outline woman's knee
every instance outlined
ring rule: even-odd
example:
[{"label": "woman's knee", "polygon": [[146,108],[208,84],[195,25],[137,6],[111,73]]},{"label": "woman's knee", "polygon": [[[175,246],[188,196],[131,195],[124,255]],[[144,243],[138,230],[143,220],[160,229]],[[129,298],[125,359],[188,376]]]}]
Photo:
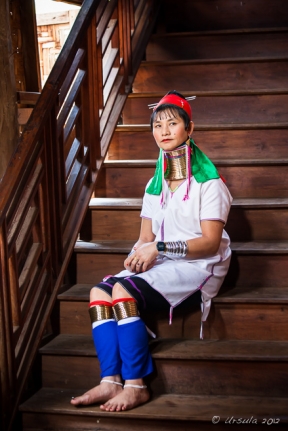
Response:
[{"label": "woman's knee", "polygon": [[112,297],[108,293],[101,289],[97,287],[93,287],[90,292],[90,302],[97,301],[103,301],[110,302],[112,301]]},{"label": "woman's knee", "polygon": [[130,298],[132,297],[129,292],[118,283],[117,283],[113,286],[112,297],[113,300],[121,298]]}]

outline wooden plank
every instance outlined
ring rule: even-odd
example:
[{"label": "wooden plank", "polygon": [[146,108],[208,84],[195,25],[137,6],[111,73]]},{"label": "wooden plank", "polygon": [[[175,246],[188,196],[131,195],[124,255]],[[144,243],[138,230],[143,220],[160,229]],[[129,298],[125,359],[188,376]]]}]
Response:
[{"label": "wooden plank", "polygon": [[[69,133],[65,131],[66,128],[71,131],[71,126],[64,126],[66,121],[74,118],[76,114],[73,115],[73,111],[78,112],[81,108],[77,106],[78,105],[73,106],[76,98],[80,91],[81,87],[86,75],[86,71],[82,70],[79,70],[77,76],[72,85],[67,98],[65,102],[63,103],[59,117],[57,120],[57,129],[58,137],[62,132],[64,127],[64,130],[65,136],[64,143]],[[73,125],[75,120],[72,120]]]},{"label": "wooden plank", "polygon": [[[192,395],[261,395],[270,388],[270,396],[285,396],[286,383],[288,379],[287,368],[287,342],[282,342],[219,340],[164,340],[153,341],[150,346],[157,373],[149,378],[149,385],[155,394],[172,393]],[[99,369],[99,364],[95,357],[96,353],[91,336],[75,335],[68,334],[59,336],[41,350],[42,356],[43,385],[47,387],[80,388],[93,386],[97,384],[100,378]],[[266,368],[266,379],[262,378]],[[87,372],[82,374],[83,366]],[[194,382],[192,389],[190,381]],[[209,374],[209,379],[204,378]]]},{"label": "wooden plank", "polygon": [[[235,96],[231,95],[227,96],[225,94],[216,96],[199,96],[191,102],[194,125],[207,125],[232,124],[235,126],[240,123],[252,124],[259,123],[269,123],[286,122],[288,115],[288,94],[252,95],[239,95]],[[155,96],[145,98],[141,97],[131,97],[127,99],[123,112],[123,124],[147,124],[150,120],[151,110],[148,109],[148,104],[153,103],[158,100]]]},{"label": "wooden plank", "polygon": [[[267,59],[253,61],[250,59],[233,59],[216,63],[213,61],[201,61],[179,62],[165,62],[157,63],[150,62],[142,63],[133,82],[133,92],[144,92],[163,91],[164,95],[170,89],[178,89],[178,91],[190,91],[192,86],[194,90],[223,90],[260,89],[267,88],[271,89],[287,87],[288,81],[288,65],[287,58],[279,59],[278,61],[274,58],[272,62]],[[186,79],[188,75],[191,79]]]},{"label": "wooden plank", "polygon": [[135,210],[121,211],[117,210],[98,210],[92,212],[92,240],[98,241],[99,240],[120,240],[124,238],[128,240],[136,241],[139,235],[141,222],[140,215],[140,210]]},{"label": "wooden plank", "polygon": [[[232,243],[232,257],[229,271],[222,285],[228,288],[246,286],[244,287],[259,288],[265,286],[285,287],[287,284],[285,275],[287,258],[287,242],[264,242],[238,243]],[[76,268],[77,268],[77,283],[91,283],[96,284],[108,274],[115,274],[119,272],[123,269],[123,263],[127,255],[131,249],[135,241],[102,241],[87,247],[85,242],[85,247],[78,248]]]},{"label": "wooden plank", "polygon": [[[242,208],[234,208],[233,203],[225,229],[228,233],[232,241],[279,240],[288,240],[287,212],[287,208],[258,208],[254,209]],[[95,209],[91,213],[92,241],[110,240],[120,240],[124,238],[135,242],[139,235],[141,222],[140,213],[141,207],[137,209],[123,208]],[[241,225],[241,230],[238,229]]]},{"label": "wooden plank", "polygon": [[[240,159],[244,153],[246,158],[271,158],[272,153],[280,158],[288,158],[288,129],[278,129],[266,128],[255,130],[246,129],[226,130],[199,130],[197,122],[192,137],[200,148],[210,157],[226,159],[234,157]],[[107,156],[107,160],[130,159],[158,159],[159,151],[148,125],[140,127],[135,125],[127,129],[123,126],[119,126],[114,134]]]},{"label": "wooden plank", "polygon": [[[21,411],[40,413],[34,419],[38,427],[45,424],[51,425],[51,420],[48,419],[47,413],[53,413],[52,418],[57,412],[68,415],[63,417],[64,423],[74,430],[73,421],[80,420],[75,417],[80,416],[84,422],[85,417],[88,417],[90,423],[95,423],[95,419],[101,421],[101,427],[106,430],[114,428],[123,431],[129,429],[129,424],[124,423],[125,418],[138,420],[134,423],[130,422],[131,430],[135,427],[141,431],[147,431],[149,428],[143,424],[143,420],[148,420],[151,428],[151,419],[154,428],[154,421],[162,424],[160,429],[156,425],[154,429],[158,431],[171,430],[175,429],[174,419],[180,421],[179,425],[183,431],[191,430],[191,421],[189,429],[184,420],[206,422],[211,423],[215,410],[223,422],[228,416],[238,418],[242,417],[257,418],[278,417],[281,423],[287,423],[288,419],[287,412],[287,398],[260,397],[222,396],[206,396],[164,395],[156,397],[148,403],[127,412],[120,412],[124,420],[119,421],[119,413],[102,412],[98,406],[86,406],[77,409],[67,401],[73,396],[81,395],[81,391],[74,392],[70,389],[55,389],[45,388],[37,393],[21,407]],[[106,419],[112,422],[105,426]],[[79,430],[79,423],[75,422]],[[197,423],[194,424],[199,429]]]},{"label": "wooden plank", "polygon": [[41,93],[37,92],[36,92],[21,91],[17,92],[17,98],[19,103],[22,104],[28,104],[35,105],[38,100]]},{"label": "wooden plank", "polygon": [[102,52],[103,57],[108,46],[117,25],[118,24],[117,19],[111,19],[106,29],[101,42]]},{"label": "wooden plank", "polygon": [[[168,32],[178,32],[206,30],[237,29],[282,26],[287,26],[287,4],[281,0],[266,0],[264,9],[262,0],[254,0],[246,3],[236,0],[232,0],[228,2],[224,0],[216,1],[208,1],[198,0],[191,2],[187,1],[179,3],[176,9],[173,0],[167,0],[165,3],[165,27]],[[183,17],[191,17],[191,19],[183,19]]]},{"label": "wooden plank", "polygon": [[60,90],[59,95],[59,105],[61,106],[66,98],[69,90],[77,72],[79,69],[80,65],[83,60],[85,56],[85,52],[83,49],[79,48],[77,52],[70,68],[65,78]]},{"label": "wooden plank", "polygon": [[[105,209],[107,210],[116,209],[124,210],[129,209],[134,209],[141,210],[142,203],[142,199],[134,198],[91,198],[89,205],[90,210]],[[280,199],[234,199],[232,203],[232,208],[247,209],[269,209],[276,208],[280,209],[288,207],[288,198]]]},{"label": "wooden plank", "polygon": [[[242,164],[225,166],[222,161],[222,166],[216,164],[221,175],[226,179],[226,183],[231,193],[234,198],[286,198],[288,194],[288,174],[287,170],[283,165],[283,169],[277,164],[273,165],[257,164]],[[122,164],[114,165],[102,171],[99,176],[95,191],[95,197],[106,197],[139,198],[143,196],[145,187],[150,178],[154,175],[155,168],[143,164],[136,164],[127,165]],[[130,179],[133,178],[133,183]]]},{"label": "wooden plank", "polygon": [[[210,360],[232,362],[244,361],[246,362],[255,361],[260,362],[279,361],[279,363],[286,363],[288,359],[288,343],[280,341],[269,341],[267,344],[265,341],[237,340],[201,340],[183,339],[156,339],[150,341],[150,351],[154,358],[168,360]],[[60,334],[44,346],[39,349],[39,353],[43,356],[57,357],[60,356],[97,357],[92,336],[88,335]]]},{"label": "wooden plank", "polygon": [[89,300],[89,295],[90,291],[93,286],[93,284],[76,284],[71,287],[65,291],[58,295],[59,302],[60,301],[78,301],[82,300],[88,302]]},{"label": "wooden plank", "polygon": [[[207,321],[204,325],[204,340],[253,340],[288,341],[287,332],[287,303],[272,304],[267,297],[262,303],[258,293],[259,303],[242,302],[235,299],[233,303],[214,303]],[[199,339],[201,315],[200,310],[191,309],[187,309],[187,305],[183,304],[183,306],[176,307],[173,312],[173,318],[172,325],[169,324],[169,312],[161,312],[157,311],[157,319],[155,319],[155,313],[142,313],[142,317],[149,328],[160,338],[180,338]],[[89,299],[85,302],[75,302],[61,301],[60,306],[60,334],[80,334],[91,336],[91,326],[88,311],[88,307]],[[251,289],[250,299],[252,297],[253,289]],[[287,301],[287,288],[286,290],[286,303]],[[256,292],[254,298],[257,296]]]},{"label": "wooden plank", "polygon": [[[246,303],[253,304],[262,303],[269,304],[267,303],[276,304],[287,304],[288,300],[288,290],[287,286],[278,287],[268,287],[262,286],[258,287],[236,287],[232,288],[224,285],[219,294],[213,299],[213,303]],[[84,283],[74,285],[66,291],[58,295],[59,301],[68,301],[85,302],[88,304],[89,300],[90,290],[93,288],[94,284],[82,284]]]},{"label": "wooden plank", "polygon": [[25,125],[28,121],[30,117],[33,110],[32,108],[18,108],[18,124],[21,126]]},{"label": "wooden plank", "polygon": [[288,34],[287,30],[280,31],[276,29],[271,29],[275,31],[269,31],[269,29],[261,29],[257,32],[216,32],[211,35],[210,33],[206,34],[201,32],[197,33],[173,33],[155,34],[151,37],[146,50],[146,61],[160,61],[213,58],[250,57],[279,56],[286,55],[287,51],[288,38]]},{"label": "wooden plank", "polygon": [[261,286],[261,287],[251,289],[251,287],[238,287],[228,290],[223,289],[218,296],[213,299],[213,303],[222,303],[226,302],[231,303],[256,303],[260,301],[267,303],[269,302],[272,304],[283,303],[287,303],[288,297],[287,292],[287,287],[278,288],[274,287],[265,287]]},{"label": "wooden plank", "polygon": [[70,11],[56,11],[58,12],[45,13],[37,15],[37,25],[40,26],[55,25],[57,24],[70,23],[69,12]]}]

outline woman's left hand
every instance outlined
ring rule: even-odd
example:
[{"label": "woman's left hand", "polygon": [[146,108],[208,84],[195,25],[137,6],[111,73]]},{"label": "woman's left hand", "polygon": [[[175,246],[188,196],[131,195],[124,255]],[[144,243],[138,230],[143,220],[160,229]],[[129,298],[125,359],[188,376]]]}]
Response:
[{"label": "woman's left hand", "polygon": [[127,257],[124,263],[125,268],[132,272],[139,273],[144,272],[148,270],[153,266],[156,259],[158,255],[158,251],[156,247],[156,242],[149,242],[151,243],[146,243],[140,246],[134,253]]}]

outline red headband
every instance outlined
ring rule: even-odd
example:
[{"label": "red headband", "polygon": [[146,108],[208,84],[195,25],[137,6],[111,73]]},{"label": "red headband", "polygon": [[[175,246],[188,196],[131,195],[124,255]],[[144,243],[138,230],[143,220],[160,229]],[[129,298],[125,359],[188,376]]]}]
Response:
[{"label": "red headband", "polygon": [[165,95],[158,103],[155,107],[154,110],[158,108],[160,106],[164,104],[168,104],[175,105],[183,109],[188,115],[191,121],[192,119],[192,110],[190,105],[186,100],[182,98],[177,95],[173,94],[167,94],[169,95]]}]

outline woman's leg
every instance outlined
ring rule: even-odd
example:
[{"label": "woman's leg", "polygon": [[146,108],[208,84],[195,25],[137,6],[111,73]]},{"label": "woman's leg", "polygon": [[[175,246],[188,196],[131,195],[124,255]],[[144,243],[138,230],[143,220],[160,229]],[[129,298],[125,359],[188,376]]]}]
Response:
[{"label": "woman's leg", "polygon": [[119,351],[117,328],[117,324],[114,317],[112,309],[112,299],[110,295],[101,289],[96,287],[91,290],[90,299],[90,309],[89,309],[92,325],[92,332],[95,348],[99,358],[102,379],[100,384],[79,397],[74,398],[70,401],[74,405],[87,405],[99,402],[104,402],[115,396],[120,392],[122,392],[121,369],[122,364]]},{"label": "woman's leg", "polygon": [[117,322],[117,330],[122,367],[121,373],[125,383],[124,390],[104,404],[99,407],[106,411],[118,411],[131,409],[149,400],[149,393],[142,379],[153,371],[152,359],[149,351],[148,336],[145,324],[139,316],[136,302],[128,292],[119,283],[115,283],[112,295],[114,312]]}]

